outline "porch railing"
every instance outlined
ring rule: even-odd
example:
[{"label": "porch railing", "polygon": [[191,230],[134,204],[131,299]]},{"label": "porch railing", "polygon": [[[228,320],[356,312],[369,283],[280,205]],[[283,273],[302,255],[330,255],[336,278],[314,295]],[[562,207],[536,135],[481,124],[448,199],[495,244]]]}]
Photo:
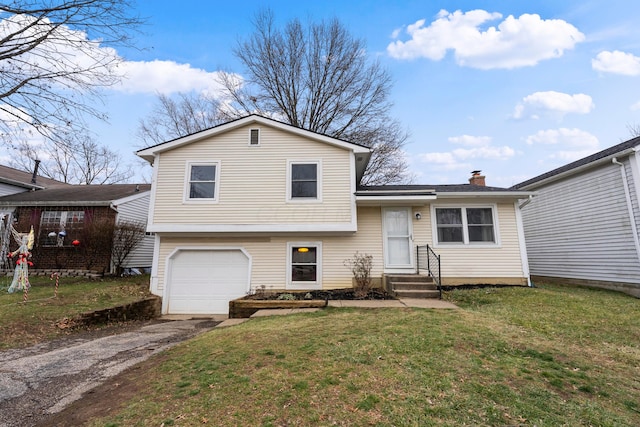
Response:
[{"label": "porch railing", "polygon": [[437,286],[440,298],[442,298],[442,289],[441,272],[440,268],[441,264],[440,255],[436,254],[429,245],[425,245],[416,247],[417,254],[416,259],[417,269],[417,273],[420,274],[421,270],[427,272],[428,276],[432,277]]}]

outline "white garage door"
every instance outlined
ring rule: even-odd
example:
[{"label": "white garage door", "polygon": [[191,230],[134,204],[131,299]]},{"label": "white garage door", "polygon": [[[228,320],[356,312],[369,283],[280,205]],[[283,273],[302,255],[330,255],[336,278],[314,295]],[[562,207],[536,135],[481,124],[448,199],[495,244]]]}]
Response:
[{"label": "white garage door", "polygon": [[229,301],[245,295],[249,289],[249,259],[243,251],[235,249],[225,249],[223,250],[180,250],[175,253],[170,260],[170,270],[168,286],[168,298],[167,313],[172,314],[228,314],[228,305]]}]

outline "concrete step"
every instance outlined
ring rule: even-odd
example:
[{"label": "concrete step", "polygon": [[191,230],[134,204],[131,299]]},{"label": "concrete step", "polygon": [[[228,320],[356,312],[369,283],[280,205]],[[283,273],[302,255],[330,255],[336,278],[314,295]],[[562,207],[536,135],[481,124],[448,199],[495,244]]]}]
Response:
[{"label": "concrete step", "polygon": [[403,290],[437,290],[437,285],[431,281],[432,282],[391,282],[391,287],[394,291]]},{"label": "concrete step", "polygon": [[439,291],[435,290],[395,290],[394,293],[397,298],[412,298],[423,299],[434,298],[436,299],[440,297]]},{"label": "concrete step", "polygon": [[426,283],[433,282],[433,278],[429,276],[424,275],[408,274],[403,275],[386,275],[387,282],[391,283],[404,282],[419,282]]}]

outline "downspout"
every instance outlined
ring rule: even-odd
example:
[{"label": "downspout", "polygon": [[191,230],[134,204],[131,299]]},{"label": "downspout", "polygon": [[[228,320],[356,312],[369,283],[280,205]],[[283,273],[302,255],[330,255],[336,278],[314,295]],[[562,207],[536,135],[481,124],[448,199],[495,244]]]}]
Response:
[{"label": "downspout", "polygon": [[633,236],[636,249],[636,254],[640,263],[640,241],[636,224],[633,208],[626,171],[624,164],[618,161],[616,157],[612,157],[612,163],[620,166],[621,173],[625,195],[631,226]]},{"label": "downspout", "polygon": [[516,200],[514,203],[517,230],[521,257],[521,262],[523,273],[527,279],[527,283],[528,287],[534,287],[534,286],[531,280],[531,275],[529,267],[524,230],[523,222],[522,217],[521,208],[527,205],[532,200],[533,196],[530,194],[529,199],[520,204]]}]

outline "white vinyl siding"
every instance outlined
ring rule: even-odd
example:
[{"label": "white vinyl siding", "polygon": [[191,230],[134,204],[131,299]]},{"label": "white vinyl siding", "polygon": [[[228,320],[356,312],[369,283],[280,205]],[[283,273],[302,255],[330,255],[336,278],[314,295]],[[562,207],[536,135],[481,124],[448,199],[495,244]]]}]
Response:
[{"label": "white vinyl siding", "polygon": [[[146,192],[145,194],[137,198],[130,199],[122,203],[119,203],[117,207],[118,212],[117,221],[133,221],[146,224],[148,215],[150,193]],[[154,236],[150,235],[145,235],[144,239],[136,247],[124,261],[123,268],[148,268],[152,266],[154,242]]]},{"label": "white vinyl siding", "polygon": [[[218,224],[252,225],[257,224],[352,224],[353,195],[351,189],[352,175],[352,152],[320,142],[305,140],[293,134],[269,127],[261,128],[259,150],[246,144],[249,127],[242,127],[216,136],[208,140],[199,141],[161,154],[156,160],[156,175],[153,217],[153,224],[172,226],[189,225],[196,226]],[[299,159],[321,159],[321,203],[303,204],[286,202],[288,162],[292,153]],[[220,162],[218,203],[214,206],[209,204],[183,203],[185,175],[185,163],[192,161],[206,162],[208,158]]]},{"label": "white vinyl siding", "polygon": [[0,197],[3,196],[29,191],[27,188],[12,185],[3,183],[0,183]]},{"label": "white vinyl siding", "polygon": [[[539,193],[522,211],[531,275],[546,276],[614,282],[640,283],[640,265],[633,235],[620,167],[621,166],[610,163],[534,190]],[[632,187],[630,192],[636,208],[637,201]],[[625,167],[630,170],[629,163],[625,161]]]}]

